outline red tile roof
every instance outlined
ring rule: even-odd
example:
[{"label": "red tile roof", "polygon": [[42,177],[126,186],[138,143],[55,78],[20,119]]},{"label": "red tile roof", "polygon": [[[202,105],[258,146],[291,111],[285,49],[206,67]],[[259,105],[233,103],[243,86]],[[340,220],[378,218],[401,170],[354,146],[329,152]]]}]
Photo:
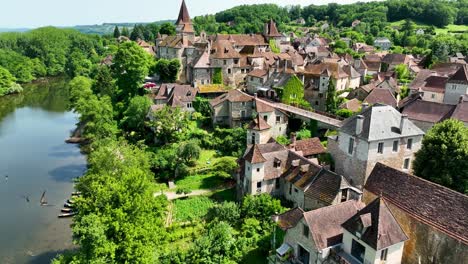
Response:
[{"label": "red tile roof", "polygon": [[390,90],[385,88],[376,88],[368,95],[364,101],[366,103],[372,104],[376,104],[378,103],[388,105],[394,107],[396,107],[397,103],[396,99]]},{"label": "red tile roof", "polygon": [[326,152],[326,150],[321,143],[320,139],[318,138],[309,138],[311,139],[299,140],[295,142],[295,147],[294,147],[296,151],[301,151],[304,157],[305,156],[309,156],[314,155],[321,154]]},{"label": "red tile roof", "polygon": [[468,245],[468,196],[459,193],[442,186],[398,170],[377,162],[365,185],[365,189],[375,195],[382,195],[387,203],[391,204],[405,212],[418,221],[437,229],[442,232]]},{"label": "red tile roof", "polygon": [[262,154],[257,144],[254,144],[246,154],[243,159],[253,164],[263,163],[267,161]]},{"label": "red tile roof", "polygon": [[271,128],[271,127],[264,119],[259,116],[257,116],[249,125],[249,129],[260,131],[266,130]]}]

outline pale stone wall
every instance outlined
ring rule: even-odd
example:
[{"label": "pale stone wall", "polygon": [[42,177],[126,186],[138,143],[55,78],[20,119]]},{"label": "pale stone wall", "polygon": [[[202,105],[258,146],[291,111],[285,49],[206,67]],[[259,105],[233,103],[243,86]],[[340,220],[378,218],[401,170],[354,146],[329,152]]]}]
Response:
[{"label": "pale stone wall", "polygon": [[285,199],[290,201],[294,203],[294,206],[304,208],[304,192],[289,182],[285,182],[283,189],[283,192]]},{"label": "pale stone wall", "polygon": [[354,89],[359,87],[361,82],[361,78],[357,77],[359,78],[352,78],[350,77],[348,81],[347,88],[352,88]]},{"label": "pale stone wall", "polygon": [[211,82],[211,69],[207,68],[197,68],[193,69],[193,82],[195,87],[198,87],[199,85],[210,84]]},{"label": "pale stone wall", "polygon": [[364,264],[379,264],[383,263],[388,264],[400,264],[402,256],[403,250],[404,242],[398,243],[387,248],[388,251],[387,256],[387,261],[381,262],[380,258],[382,249],[377,251],[355,236],[346,230],[343,230],[343,242],[342,249],[351,256],[352,240],[354,240],[359,243],[365,247]]},{"label": "pale stone wall", "polygon": [[342,78],[340,79],[336,79],[336,91],[341,91],[347,89],[347,83],[348,79],[346,78]]},{"label": "pale stone wall", "polygon": [[294,250],[295,256],[298,256],[299,249],[298,245],[301,245],[304,249],[308,251],[310,256],[310,259],[308,264],[312,264],[317,262],[317,258],[319,258],[319,253],[317,250],[312,238],[312,234],[310,233],[308,238],[303,235],[303,226],[307,224],[304,219],[301,219],[296,226],[288,230],[287,231],[284,240],[284,242],[290,245]]},{"label": "pale stone wall", "polygon": [[[271,137],[270,134],[269,130],[258,131],[249,129],[247,132],[247,145],[258,144],[266,144]],[[255,137],[255,142],[252,142],[253,134]]]},{"label": "pale stone wall", "polygon": [[460,97],[463,95],[468,94],[468,85],[461,84],[447,83],[443,103],[448,104],[455,105],[459,103]]},{"label": "pale stone wall", "polygon": [[424,91],[422,99],[425,101],[435,102],[439,103],[443,103],[444,101],[444,93],[439,93],[427,91]]},{"label": "pale stone wall", "polygon": [[[467,263],[463,260],[468,260],[468,245],[463,243],[432,227],[416,219],[390,202],[387,201],[387,205],[409,239],[405,243],[403,251],[402,264],[423,264],[446,263]],[[365,190],[364,191],[363,200],[366,204],[374,200],[377,196]]]}]

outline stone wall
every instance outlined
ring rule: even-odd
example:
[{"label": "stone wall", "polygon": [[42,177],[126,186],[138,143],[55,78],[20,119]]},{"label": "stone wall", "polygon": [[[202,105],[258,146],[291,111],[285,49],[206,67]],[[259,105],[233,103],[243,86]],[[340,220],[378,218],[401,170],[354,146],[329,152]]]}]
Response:
[{"label": "stone wall", "polygon": [[[387,200],[387,205],[399,223],[405,233],[410,238],[405,243],[402,262],[404,264],[410,264],[461,263],[468,263],[468,245],[463,243],[432,227],[418,220],[388,201]],[[364,193],[363,201],[367,204],[375,199],[376,195],[365,190]]]},{"label": "stone wall", "polygon": [[312,238],[312,234],[309,233],[309,237],[308,238],[303,235],[303,230],[305,223],[304,219],[301,219],[296,226],[288,230],[287,231],[284,239],[284,243],[286,243],[293,247],[295,256],[298,256],[299,249],[298,245],[301,245],[304,249],[308,251],[310,256],[309,264],[316,263],[317,259],[319,256]]}]

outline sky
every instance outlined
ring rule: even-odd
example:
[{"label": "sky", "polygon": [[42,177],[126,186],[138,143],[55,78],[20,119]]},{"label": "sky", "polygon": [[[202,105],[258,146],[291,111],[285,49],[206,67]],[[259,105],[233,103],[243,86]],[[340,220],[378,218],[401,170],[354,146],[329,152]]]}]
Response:
[{"label": "sky", "polygon": [[[53,25],[51,26],[58,26],[91,25],[95,24],[125,22],[152,22],[160,20],[172,19],[176,19],[180,6],[181,0],[63,0],[0,0],[0,4],[2,11],[0,18],[0,28],[30,28]],[[191,17],[207,14],[212,14],[238,5],[245,4],[274,3],[282,6],[291,5],[295,5],[326,4],[332,2],[343,4],[358,2],[354,0],[245,0],[185,0],[189,10]]]}]

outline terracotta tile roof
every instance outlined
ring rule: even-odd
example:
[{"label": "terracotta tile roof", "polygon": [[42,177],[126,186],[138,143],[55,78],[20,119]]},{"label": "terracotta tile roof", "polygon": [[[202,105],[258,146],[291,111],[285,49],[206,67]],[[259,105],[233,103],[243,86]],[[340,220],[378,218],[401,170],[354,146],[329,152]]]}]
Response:
[{"label": "terracotta tile roof", "polygon": [[269,105],[264,103],[261,101],[257,99],[255,99],[255,105],[257,114],[258,113],[270,113],[276,111],[274,110],[276,109]]},{"label": "terracotta tile roof", "polygon": [[403,107],[402,115],[403,114],[407,115],[410,119],[415,120],[427,122],[436,123],[440,122],[450,117],[453,111],[455,110],[456,106],[439,103],[426,101],[420,99],[409,103]]},{"label": "terracotta tile roof", "polygon": [[455,74],[462,66],[461,64],[451,63],[438,63],[432,66],[432,70],[436,72],[440,76],[451,76]]},{"label": "terracotta tile roof", "polygon": [[278,215],[278,221],[277,223],[281,229],[286,230],[292,228],[297,225],[297,224],[303,216],[304,211],[300,208],[296,207],[282,214]]},{"label": "terracotta tile roof", "polygon": [[194,68],[210,68],[210,54],[206,51],[202,53],[202,54],[198,59],[194,65]]},{"label": "terracotta tile roof", "polygon": [[366,190],[376,195],[381,195],[385,198],[386,202],[400,209],[418,221],[430,226],[465,244],[468,244],[468,196],[462,194],[436,184],[379,163],[374,168],[367,181],[365,187]]},{"label": "terracotta tile roof", "polygon": [[319,209],[303,213],[303,216],[308,226],[313,239],[316,246],[319,250],[336,245],[342,242],[343,230],[341,226],[344,222],[354,215],[359,210],[366,206],[361,202],[351,200],[346,202],[331,206],[324,207]]},{"label": "terracotta tile roof", "polygon": [[254,130],[261,131],[266,130],[271,128],[271,127],[264,119],[259,116],[258,116],[250,123],[248,128]]},{"label": "terracotta tile roof", "polygon": [[335,79],[347,78],[348,76],[342,68],[338,63],[326,62],[327,63],[314,64],[310,64],[305,67],[304,73],[306,74],[310,74],[315,76],[319,76],[328,71]]},{"label": "terracotta tile roof", "polygon": [[174,107],[185,107],[186,103],[191,102],[194,100],[198,92],[198,89],[190,86],[191,85],[168,84],[162,84],[159,89],[154,99],[159,100],[166,100],[168,105]]},{"label": "terracotta tile roof", "polygon": [[276,23],[272,20],[274,19],[270,19],[270,20],[267,24],[268,30],[266,35],[269,37],[282,37],[282,36],[279,32],[276,26]]},{"label": "terracotta tile roof", "polygon": [[378,71],[376,72],[380,71],[381,66],[381,62],[369,61],[365,61],[367,60],[363,61],[366,63],[368,70],[373,71]]},{"label": "terracotta tile roof", "polygon": [[468,123],[468,95],[464,95],[460,102],[456,107],[451,117],[457,119],[466,123]]},{"label": "terracotta tile roof", "polygon": [[394,65],[405,64],[409,63],[409,56],[405,54],[396,54],[392,53],[384,56],[383,60],[381,61],[390,65]]},{"label": "terracotta tile roof", "polygon": [[377,198],[353,216],[348,220],[342,224],[343,228],[350,232],[352,234],[361,233],[361,240],[376,250],[380,250],[404,241],[408,240],[408,236],[403,231],[401,227],[386,204],[384,198]]},{"label": "terracotta tile roof", "polygon": [[160,47],[179,48],[183,48],[183,44],[182,37],[178,36],[168,36],[162,40],[159,44]]},{"label": "terracotta tile roof", "polygon": [[242,92],[242,91],[235,89],[236,90],[231,90],[226,94],[224,94],[211,100],[210,103],[213,107],[220,104],[227,100],[227,101],[234,102],[248,102],[252,101],[253,97]]},{"label": "terracotta tile roof", "polygon": [[371,105],[376,104],[378,103],[388,105],[394,107],[398,106],[397,105],[397,101],[393,94],[389,89],[382,88],[379,88],[372,90],[372,92],[368,95],[364,101],[366,103],[373,104]]},{"label": "terracotta tile roof", "polygon": [[376,54],[366,54],[364,57],[364,59],[365,61],[378,62],[380,63],[382,61],[382,57]]},{"label": "terracotta tile roof", "polygon": [[445,93],[445,87],[448,79],[447,77],[437,76],[429,76],[429,77],[425,79],[424,85],[421,87],[419,88],[423,91],[427,91],[439,93]]},{"label": "terracotta tile roof", "polygon": [[213,45],[213,46],[210,53],[210,57],[216,59],[230,59],[239,58],[241,57],[240,53],[236,51],[232,44],[229,40],[217,40]]},{"label": "terracotta tile roof", "polygon": [[362,105],[360,101],[356,98],[355,98],[346,102],[341,105],[340,106],[341,109],[345,109],[349,110],[353,112],[357,112],[361,109]]},{"label": "terracotta tile roof", "polygon": [[334,200],[339,193],[341,189],[345,189],[353,187],[349,183],[344,177],[324,169],[317,174],[312,183],[305,193],[305,196],[321,201],[327,204],[332,204]]},{"label": "terracotta tile roof", "polygon": [[183,0],[181,6],[178,18],[176,24],[177,25],[181,27],[182,27],[182,32],[187,33],[193,33],[194,31],[193,26],[187,7],[185,3],[185,0]]},{"label": "terracotta tile roof", "polygon": [[360,88],[369,93],[376,88],[376,87],[375,83],[369,83],[369,84],[361,86],[360,87]]},{"label": "terracotta tile roof", "polygon": [[451,83],[464,84],[468,84],[468,65],[465,64],[450,78],[448,82]]},{"label": "terracotta tile roof", "polygon": [[265,77],[267,75],[267,71],[262,69],[256,69],[248,73],[248,76],[256,77],[261,78]]},{"label": "terracotta tile roof", "polygon": [[245,153],[244,159],[252,164],[254,164],[263,163],[267,161],[263,156],[257,144],[256,144],[252,146],[251,146],[246,154]]},{"label": "terracotta tile roof", "polygon": [[227,35],[217,34],[215,37],[215,41],[224,40],[229,40],[231,41],[233,45],[240,46],[267,46],[268,44],[263,36],[259,34],[237,34]]},{"label": "terracotta tile roof", "polygon": [[311,139],[299,140],[295,142],[295,148],[294,146],[295,151],[299,151],[302,152],[303,156],[309,156],[314,155],[321,154],[326,152],[326,150],[321,143],[319,138],[309,138]]}]

